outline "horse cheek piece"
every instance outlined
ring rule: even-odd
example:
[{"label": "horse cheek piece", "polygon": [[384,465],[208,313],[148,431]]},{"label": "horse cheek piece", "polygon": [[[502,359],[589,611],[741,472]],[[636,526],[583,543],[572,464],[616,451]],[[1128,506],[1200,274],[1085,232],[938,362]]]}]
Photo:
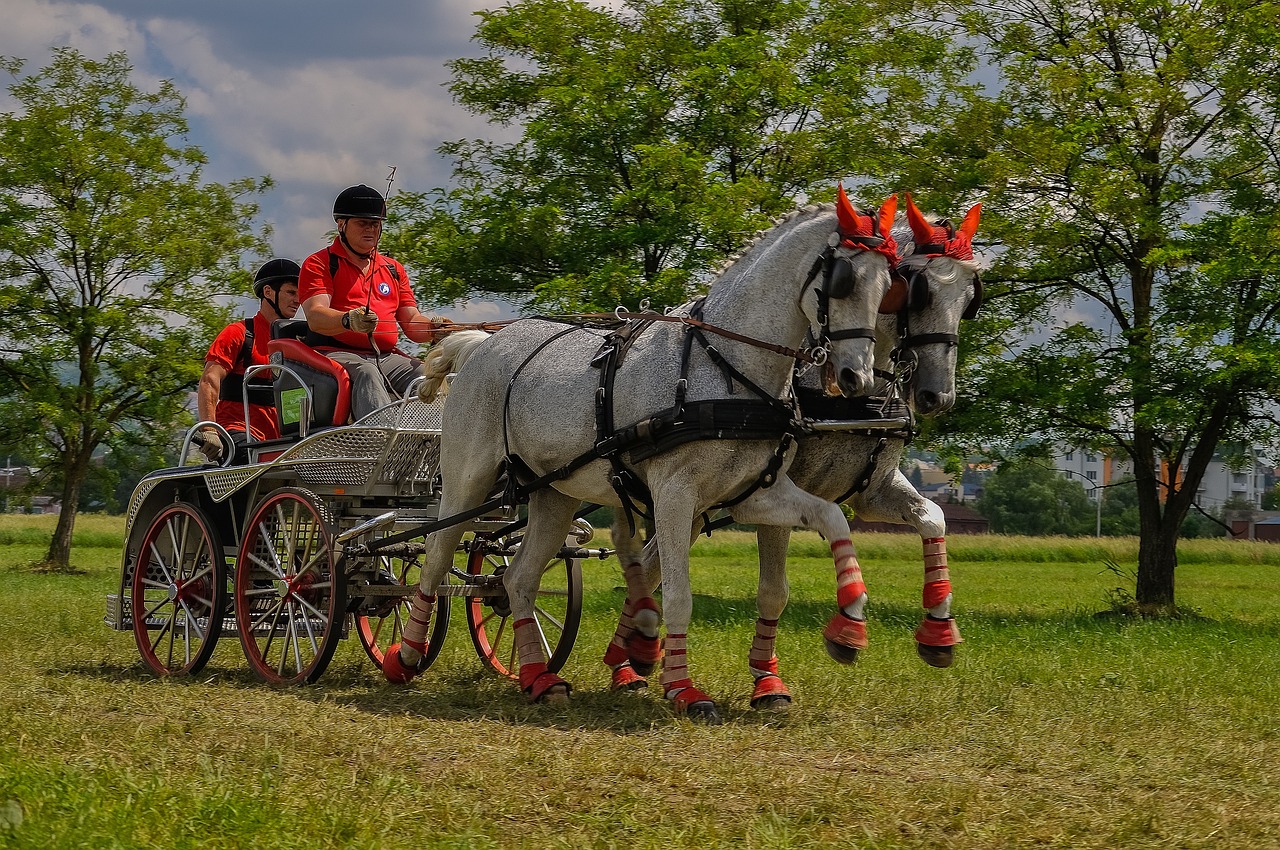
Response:
[{"label": "horse cheek piece", "polygon": [[[440,516],[446,519],[482,510],[505,471],[511,501],[528,498],[528,527],[503,579],[515,625],[521,689],[534,701],[567,699],[569,686],[550,670],[534,613],[535,597],[544,567],[561,548],[582,501],[615,506],[614,540],[628,585],[628,603],[607,657],[641,666],[660,664],[664,694],[677,712],[715,722],[719,709],[692,677],[690,626],[693,602],[689,571],[690,532],[704,512],[723,506],[770,527],[812,527],[832,542],[835,567],[842,577],[857,571],[846,520],[837,505],[801,490],[785,473],[795,438],[789,386],[798,350],[811,330],[823,331],[843,389],[873,386],[873,331],[879,306],[890,287],[891,257],[877,246],[834,249],[851,258],[849,295],[828,300],[821,328],[815,321],[809,271],[829,248],[833,230],[850,240],[831,205],[797,209],[764,233],[719,275],[707,295],[662,321],[641,316],[607,326],[524,318],[464,350],[465,331],[442,343],[437,371],[456,371],[442,414]],[[420,588],[432,595],[443,580],[466,529],[455,523],[428,535]],[[640,508],[652,511],[666,635],[660,647],[654,590],[658,585],[638,565],[639,537],[627,518]],[[771,625],[760,624],[751,657],[765,679],[774,674]],[[408,626],[393,669],[416,669],[420,635]],[[855,223],[868,231],[892,220],[897,199],[890,199],[875,218]],[[410,625],[426,622],[426,596],[414,598]],[[761,684],[762,690],[785,691],[779,680]]]}]

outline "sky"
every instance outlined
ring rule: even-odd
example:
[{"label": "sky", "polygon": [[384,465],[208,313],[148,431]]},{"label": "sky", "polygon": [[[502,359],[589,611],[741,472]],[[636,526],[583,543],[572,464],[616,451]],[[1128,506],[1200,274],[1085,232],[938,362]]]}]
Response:
[{"label": "sky", "polygon": [[[124,50],[135,70],[135,85],[151,90],[160,79],[172,80],[187,100],[188,140],[208,156],[204,179],[224,183],[238,178],[271,176],[276,186],[260,199],[262,224],[271,225],[273,254],[301,260],[327,243],[333,200],[341,188],[362,182],[386,191],[389,166],[396,166],[393,190],[426,191],[449,183],[449,164],[435,153],[442,141],[510,135],[453,104],[447,88],[449,60],[480,53],[470,39],[478,24],[476,10],[505,6],[503,0],[367,0],[363,3],[323,0],[121,0],[65,3],[61,0],[4,0],[4,24],[0,29],[0,55],[25,59],[24,74],[34,73],[49,63],[53,48],[71,46],[92,59]],[[473,321],[510,316],[510,307],[492,302],[473,302],[448,309],[455,319]],[[12,109],[7,77],[0,81],[0,111]]]}]

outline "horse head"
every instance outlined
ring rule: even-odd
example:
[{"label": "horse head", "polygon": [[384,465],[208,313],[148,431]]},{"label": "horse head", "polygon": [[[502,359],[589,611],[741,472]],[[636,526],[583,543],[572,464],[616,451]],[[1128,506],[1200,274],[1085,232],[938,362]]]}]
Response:
[{"label": "horse head", "polygon": [[982,300],[982,287],[972,249],[972,239],[978,225],[982,204],[973,205],[958,229],[947,219],[931,220],[919,211],[908,193],[906,215],[912,236],[910,249],[897,265],[907,296],[898,312],[898,323],[900,355],[911,359],[912,375],[909,402],[917,413],[926,417],[946,412],[955,404],[955,377],[960,321],[975,318]]},{"label": "horse head", "polygon": [[826,352],[827,360],[824,366],[824,387],[827,394],[860,397],[872,394],[875,381],[874,366],[875,323],[893,283],[890,273],[897,260],[897,246],[890,231],[896,213],[897,197],[893,194],[876,210],[856,210],[840,185],[836,204],[837,230],[831,237],[822,259],[821,280],[814,285],[815,299],[801,299],[819,348]]}]

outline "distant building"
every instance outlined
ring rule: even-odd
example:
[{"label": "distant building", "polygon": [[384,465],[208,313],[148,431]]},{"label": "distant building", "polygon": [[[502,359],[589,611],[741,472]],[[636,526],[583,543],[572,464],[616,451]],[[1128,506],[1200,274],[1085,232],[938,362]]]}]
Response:
[{"label": "distant building", "polygon": [[[1261,507],[1263,495],[1271,484],[1270,470],[1258,460],[1255,453],[1254,460],[1242,469],[1234,469],[1222,458],[1217,456],[1209,463],[1196,494],[1196,503],[1203,509],[1210,512],[1220,511],[1227,504],[1247,504],[1256,509]],[[1058,446],[1052,459],[1055,469],[1065,476],[1079,480],[1086,490],[1090,498],[1096,501],[1102,493],[1103,488],[1133,473],[1127,460],[1116,459],[1097,452],[1063,446]]]}]

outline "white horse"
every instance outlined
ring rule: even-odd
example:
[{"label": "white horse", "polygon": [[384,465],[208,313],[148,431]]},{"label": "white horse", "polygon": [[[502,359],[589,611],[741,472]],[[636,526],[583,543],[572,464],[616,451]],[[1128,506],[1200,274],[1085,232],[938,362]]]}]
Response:
[{"label": "white horse", "polygon": [[[877,396],[885,397],[894,374],[906,376],[908,405],[923,417],[947,412],[955,404],[955,374],[959,327],[962,320],[974,317],[982,295],[970,244],[982,209],[974,205],[958,230],[947,221],[929,222],[907,195],[908,231],[902,232],[905,257],[897,264],[909,295],[897,313],[880,318],[876,347]],[[788,475],[803,489],[824,499],[849,503],[861,519],[908,524],[921,535],[924,553],[923,621],[915,633],[918,655],[933,667],[948,667],[961,639],[950,610],[951,592],[945,545],[945,518],[939,506],[921,496],[898,467],[907,440],[889,432],[817,432],[803,436]],[[615,545],[628,582],[628,595],[617,629],[602,661],[611,668],[613,689],[635,689],[648,684],[643,677],[661,654],[656,637],[657,607],[650,595],[657,584],[657,554],[650,544],[641,553],[632,534],[615,528]],[[760,523],[757,529],[760,567],[756,632],[748,659],[755,684],[751,705],[757,708],[778,708],[790,704],[790,694],[778,673],[778,660],[774,653],[776,625],[789,597],[785,566],[791,528]],[[859,572],[842,576],[839,600],[842,606],[823,632],[829,654],[841,663],[852,663],[867,644],[862,606],[866,592]],[[802,398],[815,398],[820,383],[814,371],[807,372],[797,389]],[[752,514],[735,507],[730,512],[736,522],[759,522]],[[808,413],[811,418],[866,418]]]},{"label": "white horse", "polygon": [[[792,213],[770,229],[718,276],[695,316],[706,325],[691,328],[690,319],[652,322],[623,341],[608,330],[542,319],[518,320],[473,348],[451,384],[442,418],[440,517],[458,516],[484,503],[503,474],[528,486],[528,529],[503,579],[514,617],[520,686],[534,701],[567,699],[568,683],[547,669],[542,639],[533,616],[534,598],[544,566],[562,546],[574,513],[584,501],[623,507],[624,489],[651,503],[656,526],[667,631],[662,683],[676,710],[715,720],[716,704],[691,681],[685,649],[692,606],[688,550],[696,519],[715,506],[733,501],[763,523],[818,529],[831,542],[837,573],[856,560],[841,509],[796,487],[784,473],[790,456],[788,389],[797,349],[810,332],[827,353],[829,382],[848,396],[866,395],[873,385],[873,325],[891,284],[889,231],[896,208],[896,195],[875,212],[855,212],[841,188],[836,205],[812,206]],[[383,671],[391,681],[406,681],[417,674],[435,594],[466,527],[456,524],[428,536],[425,565],[402,644],[388,649]],[[716,406],[758,402],[742,426],[762,411],[773,429],[766,434],[726,422]],[[669,414],[678,409],[697,413],[676,424],[696,426],[700,417],[711,424],[672,448],[661,440],[676,428]],[[599,453],[630,433],[643,438],[611,461]],[[611,356],[618,362],[611,379],[602,374]]]}]

